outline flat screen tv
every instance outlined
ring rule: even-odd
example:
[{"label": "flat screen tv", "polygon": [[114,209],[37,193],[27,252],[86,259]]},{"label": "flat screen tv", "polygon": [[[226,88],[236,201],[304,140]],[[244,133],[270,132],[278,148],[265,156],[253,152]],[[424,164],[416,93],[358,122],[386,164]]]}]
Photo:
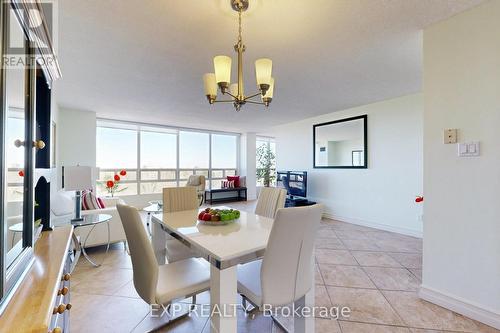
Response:
[{"label": "flat screen tv", "polygon": [[300,197],[307,198],[307,171],[277,171],[277,187],[281,187],[286,189],[288,194],[291,198],[296,197]]}]

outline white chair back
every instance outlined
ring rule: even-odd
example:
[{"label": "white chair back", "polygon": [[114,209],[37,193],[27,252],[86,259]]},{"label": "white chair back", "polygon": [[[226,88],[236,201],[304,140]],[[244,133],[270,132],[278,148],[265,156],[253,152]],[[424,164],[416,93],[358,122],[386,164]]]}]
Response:
[{"label": "white chair back", "polygon": [[186,187],[164,188],[163,191],[163,211],[168,213],[187,210],[198,209],[199,205],[198,197],[196,187],[190,186]]},{"label": "white chair back", "polygon": [[157,261],[151,244],[139,214],[136,208],[118,203],[117,209],[121,219],[127,240],[130,252],[133,270],[133,280],[136,291],[143,300],[149,304],[155,304],[156,288],[158,281],[158,274],[159,270]]},{"label": "white chair back", "polygon": [[[196,187],[188,186],[189,187],[166,188],[163,189],[163,212],[170,213],[180,211],[198,209],[199,207],[199,201]],[[169,263],[175,262],[194,257],[196,254],[178,240],[170,236],[167,236],[166,247],[166,256]]]},{"label": "white chair back", "polygon": [[260,191],[255,211],[255,214],[271,218],[274,218],[278,209],[280,208],[284,208],[287,193],[286,189],[278,188],[267,187],[263,187]]},{"label": "white chair back", "polygon": [[261,272],[262,303],[280,306],[294,302],[304,296],[312,286],[314,278],[313,273],[313,250],[315,237],[321,220],[322,208],[321,204],[312,206],[278,209],[263,260]]}]

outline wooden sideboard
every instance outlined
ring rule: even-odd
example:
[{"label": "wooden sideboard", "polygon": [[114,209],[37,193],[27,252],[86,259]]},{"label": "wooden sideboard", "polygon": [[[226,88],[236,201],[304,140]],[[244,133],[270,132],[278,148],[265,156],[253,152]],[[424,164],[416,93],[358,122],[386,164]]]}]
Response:
[{"label": "wooden sideboard", "polygon": [[42,333],[52,332],[57,333],[69,331],[69,314],[71,306],[69,302],[70,297],[69,288],[70,277],[69,273],[69,249],[73,227],[67,226],[44,232],[36,243],[34,249],[35,260],[32,266],[28,271],[0,318],[0,327],[2,332],[27,332]]}]

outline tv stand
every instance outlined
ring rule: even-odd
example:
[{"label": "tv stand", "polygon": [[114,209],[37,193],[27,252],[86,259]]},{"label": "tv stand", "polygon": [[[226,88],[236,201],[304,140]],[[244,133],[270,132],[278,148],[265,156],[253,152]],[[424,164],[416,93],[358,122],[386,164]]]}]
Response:
[{"label": "tv stand", "polygon": [[287,198],[285,203],[285,207],[291,207],[310,206],[316,204],[316,202],[310,201],[306,198],[300,198],[290,197],[288,198]]}]

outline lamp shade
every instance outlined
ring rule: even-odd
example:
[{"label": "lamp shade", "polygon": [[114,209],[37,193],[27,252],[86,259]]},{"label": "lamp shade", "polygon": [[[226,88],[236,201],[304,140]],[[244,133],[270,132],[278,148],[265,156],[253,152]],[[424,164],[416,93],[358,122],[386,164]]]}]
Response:
[{"label": "lamp shade", "polygon": [[95,179],[94,168],[87,166],[70,166],[68,167],[64,167],[64,182],[63,186],[65,190],[71,191],[75,191],[90,189],[95,185]]},{"label": "lamp shade", "polygon": [[231,95],[236,96],[238,96],[238,84],[236,83],[232,83],[234,84],[231,84],[229,89],[231,94]]},{"label": "lamp shade", "polygon": [[266,92],[264,96],[262,96],[263,100],[265,98],[273,98],[274,88],[274,78],[271,77],[270,85],[269,89]]},{"label": "lamp shade", "polygon": [[217,87],[216,78],[214,73],[207,73],[203,75],[204,89],[205,95],[210,96],[216,96],[217,94]]},{"label": "lamp shade", "polygon": [[230,83],[231,73],[231,66],[232,60],[231,58],[227,56],[220,55],[215,57],[214,58],[214,65],[216,81],[218,83]]},{"label": "lamp shade", "polygon": [[257,60],[256,59],[255,66],[256,80],[258,85],[270,85],[272,72],[272,60],[267,58],[262,58]]}]

